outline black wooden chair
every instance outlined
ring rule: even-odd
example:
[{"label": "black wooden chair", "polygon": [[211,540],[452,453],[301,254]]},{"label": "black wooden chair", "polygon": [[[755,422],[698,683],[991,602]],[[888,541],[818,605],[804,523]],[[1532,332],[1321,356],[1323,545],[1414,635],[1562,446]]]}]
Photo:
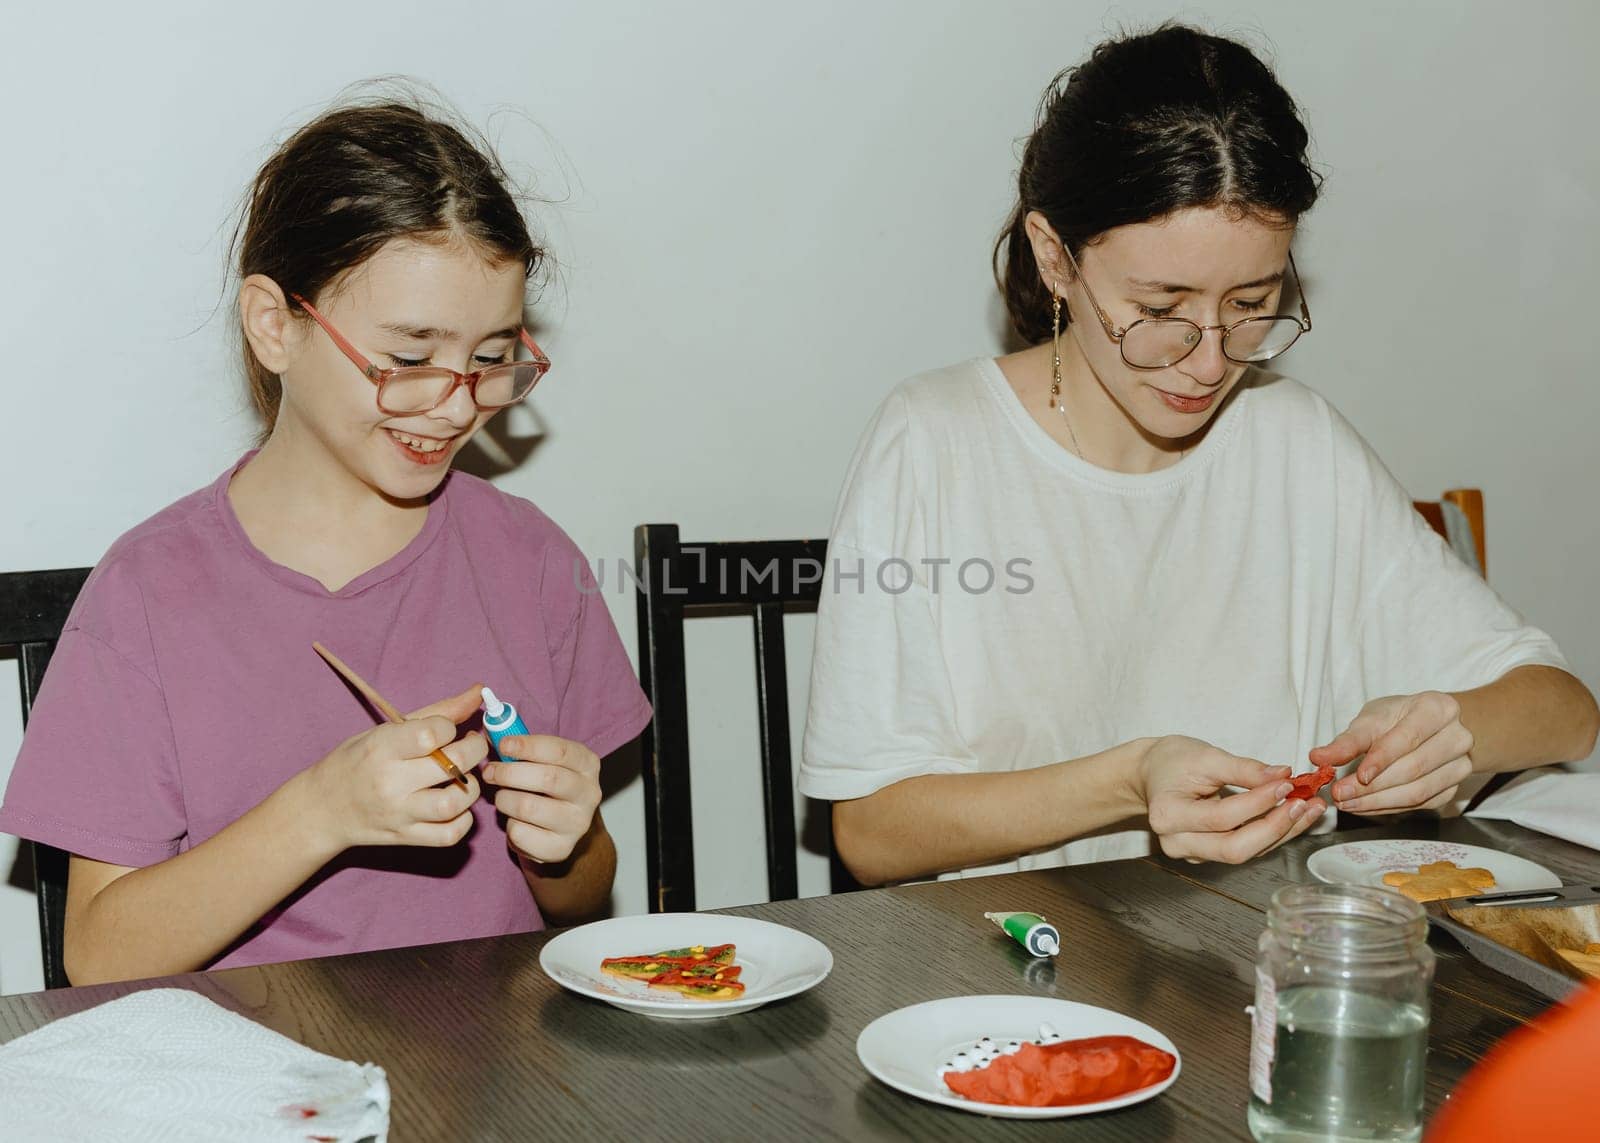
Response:
[{"label": "black wooden chair", "polygon": [[[749,612],[753,616],[769,896],[774,901],[798,896],[793,778],[783,620],[786,610],[814,610],[821,591],[827,546],[825,539],[683,544],[676,524],[645,524],[635,528],[635,565],[640,681],[654,708],[654,719],[642,735],[647,857],[651,912],[694,911],[695,903],[684,626],[687,616]],[[830,888],[835,893],[860,887],[830,851]]]},{"label": "black wooden chair", "polygon": [[[92,568],[79,568],[0,574],[0,647],[16,648],[24,727],[25,727],[50,658],[72,606]],[[70,984],[65,973],[63,936],[69,854],[53,847],[24,841],[31,849],[36,888],[45,988],[60,988]]]}]

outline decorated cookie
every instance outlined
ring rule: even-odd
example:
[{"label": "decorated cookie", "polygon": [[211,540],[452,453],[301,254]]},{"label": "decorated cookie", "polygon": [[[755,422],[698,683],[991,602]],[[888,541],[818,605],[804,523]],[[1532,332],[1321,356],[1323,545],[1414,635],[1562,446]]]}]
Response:
[{"label": "decorated cookie", "polygon": [[669,991],[697,1000],[725,1000],[742,996],[746,987],[739,980],[743,967],[733,963],[737,948],[732,944],[710,946],[698,945],[666,950],[651,954],[604,958],[600,967],[607,974],[642,982],[653,988]]},{"label": "decorated cookie", "polygon": [[649,981],[649,986],[654,989],[673,991],[692,999],[703,1000],[719,1000],[732,999],[742,995],[745,985],[736,979],[739,972],[738,966],[730,967],[725,966],[714,972],[702,972],[692,969],[666,973]]}]

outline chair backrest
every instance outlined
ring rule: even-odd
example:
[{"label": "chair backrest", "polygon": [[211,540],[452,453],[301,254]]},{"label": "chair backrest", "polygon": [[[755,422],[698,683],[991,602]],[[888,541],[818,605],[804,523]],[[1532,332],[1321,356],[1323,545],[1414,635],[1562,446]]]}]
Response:
[{"label": "chair backrest", "polygon": [[[1414,505],[1436,532],[1453,545],[1465,541],[1476,554],[1478,571],[1486,575],[1487,567],[1483,492],[1478,489],[1456,489],[1444,492],[1440,501],[1415,501]],[[1452,517],[1459,519],[1464,518],[1470,533],[1470,538],[1457,537],[1452,527]]]},{"label": "chair backrest", "polygon": [[[78,568],[0,574],[0,647],[16,648],[23,723],[25,727],[50,658],[72,606],[92,568]],[[38,843],[24,842],[32,850],[45,984],[48,989],[68,986],[64,965],[63,935],[69,854]]]},{"label": "chair backrest", "polygon": [[[827,545],[825,539],[683,544],[676,524],[645,524],[635,528],[635,567],[640,681],[654,708],[654,719],[642,735],[647,857],[651,912],[694,911],[695,903],[684,627],[686,616],[748,612],[753,616],[769,896],[774,901],[798,896],[794,796],[783,619],[786,610],[813,610],[820,596]],[[830,855],[830,885],[834,893],[858,887],[838,859]]]}]

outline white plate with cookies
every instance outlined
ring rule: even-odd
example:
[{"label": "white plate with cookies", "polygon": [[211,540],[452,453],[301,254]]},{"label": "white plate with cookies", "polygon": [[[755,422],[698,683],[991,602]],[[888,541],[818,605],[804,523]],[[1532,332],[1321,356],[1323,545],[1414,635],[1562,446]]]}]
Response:
[{"label": "white plate with cookies", "polygon": [[1542,865],[1502,851],[1445,841],[1397,839],[1353,842],[1321,848],[1308,859],[1307,870],[1324,883],[1365,885],[1390,888],[1422,900],[1495,893],[1560,888],[1560,878]]},{"label": "white plate with cookies", "polygon": [[[668,913],[608,918],[559,933],[540,948],[539,965],[554,982],[571,991],[634,1013],[665,1019],[711,1019],[744,1012],[809,990],[828,976],[834,963],[830,949],[814,937],[782,925],[753,918],[707,913]],[[647,980],[616,976],[601,967],[608,958],[648,959],[711,949],[731,946],[729,968],[738,969],[739,996],[710,1000],[652,986]]]}]

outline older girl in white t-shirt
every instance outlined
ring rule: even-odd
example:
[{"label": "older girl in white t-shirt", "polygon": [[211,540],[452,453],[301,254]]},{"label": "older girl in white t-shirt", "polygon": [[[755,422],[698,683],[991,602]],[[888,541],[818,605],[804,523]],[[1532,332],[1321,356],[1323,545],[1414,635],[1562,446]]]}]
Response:
[{"label": "older girl in white t-shirt", "polygon": [[1480,774],[1584,757],[1593,747],[1600,713],[1549,637],[1524,623],[1426,527],[1401,487],[1347,422],[1313,391],[1261,369],[1312,327],[1289,250],[1297,222],[1318,194],[1295,105],[1262,62],[1240,44],[1175,26],[1104,44],[1049,87],[1022,161],[1018,207],[995,252],[1007,308],[1028,350],[948,367],[901,384],[881,407],[853,460],[835,523],[818,630],[800,789],[832,802],[836,847],[855,875],[869,884],[951,872],[991,872],[1146,854],[1152,833],[1170,856],[1241,862],[1310,828],[1324,816],[1322,799],[1287,799],[1291,769],[1346,767],[1330,788],[1336,806],[1365,814],[1447,806]]}]

